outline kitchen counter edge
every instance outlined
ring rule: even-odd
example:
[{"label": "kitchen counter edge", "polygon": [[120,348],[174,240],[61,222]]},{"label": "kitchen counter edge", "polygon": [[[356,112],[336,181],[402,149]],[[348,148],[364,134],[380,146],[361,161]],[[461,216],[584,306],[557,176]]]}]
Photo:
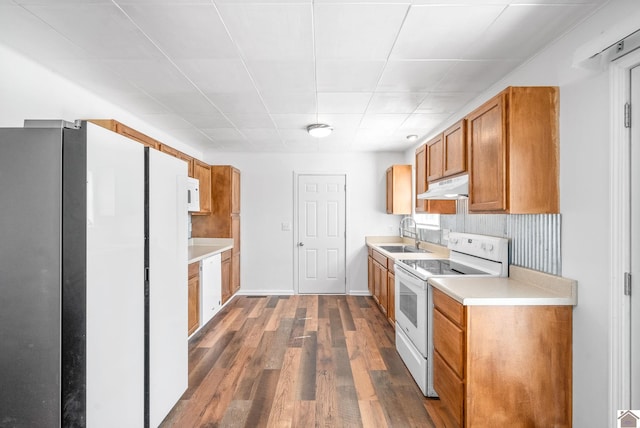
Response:
[{"label": "kitchen counter edge", "polygon": [[233,248],[233,238],[190,238],[188,245],[188,264],[194,263],[223,252]]},{"label": "kitchen counter edge", "polygon": [[441,277],[429,279],[429,284],[466,306],[577,306],[577,281],[517,266],[511,265],[508,278],[487,278]]},{"label": "kitchen counter edge", "polygon": [[410,252],[402,253],[395,253],[389,252],[381,248],[381,246],[392,245],[414,245],[415,243],[414,239],[404,238],[397,236],[365,236],[365,242],[368,247],[372,248],[390,258],[394,260],[401,259],[420,259],[449,258],[449,249],[446,247],[422,241],[420,243],[420,248],[430,251],[429,253],[414,253]]}]

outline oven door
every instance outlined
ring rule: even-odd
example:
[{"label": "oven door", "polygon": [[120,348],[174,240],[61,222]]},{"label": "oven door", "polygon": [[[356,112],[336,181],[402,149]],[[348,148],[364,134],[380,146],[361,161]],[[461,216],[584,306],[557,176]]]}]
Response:
[{"label": "oven door", "polygon": [[426,282],[408,272],[396,263],[395,280],[395,306],[396,328],[400,328],[405,334],[424,358],[427,358],[427,319],[428,287]]}]

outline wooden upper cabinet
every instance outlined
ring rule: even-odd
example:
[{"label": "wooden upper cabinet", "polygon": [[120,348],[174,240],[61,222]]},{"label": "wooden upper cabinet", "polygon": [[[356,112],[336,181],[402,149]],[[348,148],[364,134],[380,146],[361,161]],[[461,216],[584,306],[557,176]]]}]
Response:
[{"label": "wooden upper cabinet", "polygon": [[427,201],[417,199],[417,195],[423,193],[427,190],[426,153],[426,145],[422,145],[416,150],[415,157],[415,185],[416,189],[415,208],[415,213],[422,213],[427,212]]},{"label": "wooden upper cabinet", "polygon": [[428,188],[427,173],[427,144],[421,146],[416,150],[415,159],[415,174],[416,186],[415,213],[453,214],[456,214],[456,200],[423,200],[417,199],[417,195],[426,192]]},{"label": "wooden upper cabinet", "polygon": [[433,182],[445,178],[457,175],[467,171],[467,148],[465,120],[461,120],[450,127],[441,134],[426,143],[427,151],[427,182]]},{"label": "wooden upper cabinet", "polygon": [[558,139],[558,89],[554,87],[509,87],[467,116],[470,178],[469,185],[469,212],[497,212],[518,214],[559,212],[558,161],[559,156]]},{"label": "wooden upper cabinet", "polygon": [[426,169],[427,177],[427,181],[430,182],[439,179],[443,177],[443,142],[442,135],[439,135],[426,143],[426,161],[427,165]]},{"label": "wooden upper cabinet", "polygon": [[211,171],[209,165],[194,158],[193,163],[193,177],[199,180],[200,200],[200,211],[192,214],[199,215],[211,214],[212,204]]},{"label": "wooden upper cabinet", "polygon": [[240,214],[240,203],[241,199],[240,182],[241,175],[239,170],[231,166],[231,175],[232,173],[231,182],[231,214]]},{"label": "wooden upper cabinet", "polygon": [[442,136],[443,156],[442,161],[443,177],[451,177],[463,173],[467,171],[467,151],[466,124],[466,120],[461,120],[443,132]]},{"label": "wooden upper cabinet", "polygon": [[389,214],[402,214],[404,215],[411,214],[411,176],[412,170],[411,165],[393,165],[386,170],[386,212]]}]

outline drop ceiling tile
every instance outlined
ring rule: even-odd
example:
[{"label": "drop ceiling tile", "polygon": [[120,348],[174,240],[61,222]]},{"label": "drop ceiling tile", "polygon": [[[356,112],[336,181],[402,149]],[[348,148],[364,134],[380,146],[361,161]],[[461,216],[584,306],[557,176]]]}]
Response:
[{"label": "drop ceiling tile", "polygon": [[224,93],[243,92],[255,92],[255,86],[242,61],[238,59],[192,59],[188,60],[181,60],[175,61],[178,67],[198,88],[204,92]]},{"label": "drop ceiling tile", "polygon": [[271,117],[278,129],[300,129],[304,130],[310,124],[316,123],[316,115],[311,113],[305,114],[297,114],[271,114]]},{"label": "drop ceiling tile", "polygon": [[475,59],[524,59],[528,58],[565,32],[585,15],[585,12],[593,9],[593,5],[566,4],[562,5],[515,5],[509,6],[481,37],[471,43],[465,57]]},{"label": "drop ceiling tile", "polygon": [[360,125],[360,129],[383,129],[387,130],[389,129],[394,130],[398,128],[407,118],[408,114],[365,114]]},{"label": "drop ceiling tile", "polygon": [[217,112],[209,100],[195,89],[186,92],[168,93],[158,94],[156,97],[157,100],[168,107],[172,111],[183,114],[196,113],[204,113],[213,111]]},{"label": "drop ceiling tile", "polygon": [[355,130],[359,128],[363,118],[365,114],[329,114],[323,113],[318,115],[319,122],[328,124],[334,128],[334,130]]},{"label": "drop ceiling tile", "polygon": [[25,9],[10,3],[0,4],[0,43],[36,60],[42,61],[46,59],[88,59],[91,54],[80,47],[46,24],[40,19]]},{"label": "drop ceiling tile", "polygon": [[228,113],[227,116],[234,126],[238,128],[242,133],[242,129],[269,128],[276,128],[272,120],[268,114],[264,113],[250,113],[246,114],[238,113]]},{"label": "drop ceiling tile", "polygon": [[393,113],[397,114],[402,113],[413,113],[425,97],[427,93],[417,92],[375,92],[367,109],[367,113]]},{"label": "drop ceiling tile", "polygon": [[380,80],[379,84],[376,91],[381,92],[428,92],[435,88],[437,85],[457,62],[455,61],[414,61],[389,61]]},{"label": "drop ceiling tile", "polygon": [[457,111],[467,103],[477,96],[480,92],[434,92],[428,94],[416,110],[415,113],[452,113]]},{"label": "drop ceiling tile", "polygon": [[243,128],[240,130],[246,139],[252,142],[265,141],[281,141],[282,139],[277,129],[269,128]]},{"label": "drop ceiling tile", "polygon": [[518,62],[512,61],[479,61],[463,61],[456,64],[437,85],[434,89],[437,91],[447,92],[460,91],[479,92],[487,88],[511,71],[517,66]]},{"label": "drop ceiling tile", "polygon": [[205,92],[205,94],[220,110],[226,114],[247,114],[266,115],[267,112],[261,98],[259,96],[256,92],[236,93],[213,93]]},{"label": "drop ceiling tile", "polygon": [[233,128],[204,128],[201,130],[215,141],[225,141],[229,142],[234,141],[242,141],[246,139],[244,135],[240,133],[237,129]]},{"label": "drop ceiling tile", "polygon": [[395,59],[458,59],[471,43],[481,36],[505,8],[501,5],[474,5],[466,4],[453,6],[433,5],[411,7],[390,58]]},{"label": "drop ceiling tile", "polygon": [[315,64],[311,61],[251,61],[246,64],[259,90],[264,93],[287,92],[311,92],[315,90]]},{"label": "drop ceiling tile", "polygon": [[450,113],[436,114],[428,114],[419,113],[415,114],[412,114],[407,117],[405,121],[401,124],[400,129],[408,129],[406,130],[414,129],[418,129],[431,128],[438,125],[450,116]]},{"label": "drop ceiling tile", "polygon": [[317,80],[317,90],[320,92],[373,92],[376,88],[377,83],[383,70],[385,65],[385,61],[322,61],[318,60],[316,64]]},{"label": "drop ceiling tile", "polygon": [[142,30],[164,52],[174,59],[192,58],[196,59],[213,58],[238,58],[238,53],[227,32],[221,20],[213,3],[203,4],[155,4],[130,4],[122,6],[124,10]]},{"label": "drop ceiling tile", "polygon": [[217,5],[223,20],[232,35],[233,40],[241,51],[246,60],[278,60],[313,61],[312,9],[310,4],[248,4],[224,3]]},{"label": "drop ceiling tile", "polygon": [[316,99],[315,94],[312,90],[307,92],[277,92],[261,93],[265,104],[270,114],[295,113],[314,113],[316,110]]},{"label": "drop ceiling tile", "polygon": [[205,111],[193,112],[185,113],[187,112],[180,112],[187,121],[196,127],[202,129],[206,129],[219,128],[224,129],[232,126],[228,119],[224,117],[221,113],[213,109],[209,109]]},{"label": "drop ceiling tile", "polygon": [[123,60],[104,60],[103,64],[113,70],[120,76],[139,88],[150,93],[156,94],[179,93],[188,92],[194,90],[193,86],[188,80],[175,66],[165,59],[151,60],[139,60],[125,59]]},{"label": "drop ceiling tile", "polygon": [[366,110],[372,95],[372,92],[320,92],[317,94],[318,100],[318,113],[364,113]]},{"label": "drop ceiling tile", "polygon": [[408,4],[337,4],[316,4],[314,8],[316,58],[320,60],[343,59],[386,60],[390,52],[409,6]]},{"label": "drop ceiling tile", "polygon": [[120,9],[113,4],[83,4],[45,4],[25,6],[26,8],[76,45],[88,51],[94,58],[109,59],[148,59],[161,57],[161,53],[127,17]]}]

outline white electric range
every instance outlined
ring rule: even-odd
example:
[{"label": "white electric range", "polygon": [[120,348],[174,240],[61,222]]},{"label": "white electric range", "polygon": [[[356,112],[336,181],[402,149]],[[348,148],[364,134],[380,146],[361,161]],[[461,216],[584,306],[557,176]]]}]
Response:
[{"label": "white electric range", "polygon": [[433,387],[433,334],[432,329],[433,309],[431,288],[428,283],[429,278],[449,276],[482,277],[492,276],[497,277],[507,277],[509,263],[509,240],[505,238],[473,234],[450,232],[448,243],[450,254],[449,259],[423,259],[415,260],[401,259],[395,261],[395,290],[396,348],[401,357],[425,396],[432,397],[438,396]]}]

